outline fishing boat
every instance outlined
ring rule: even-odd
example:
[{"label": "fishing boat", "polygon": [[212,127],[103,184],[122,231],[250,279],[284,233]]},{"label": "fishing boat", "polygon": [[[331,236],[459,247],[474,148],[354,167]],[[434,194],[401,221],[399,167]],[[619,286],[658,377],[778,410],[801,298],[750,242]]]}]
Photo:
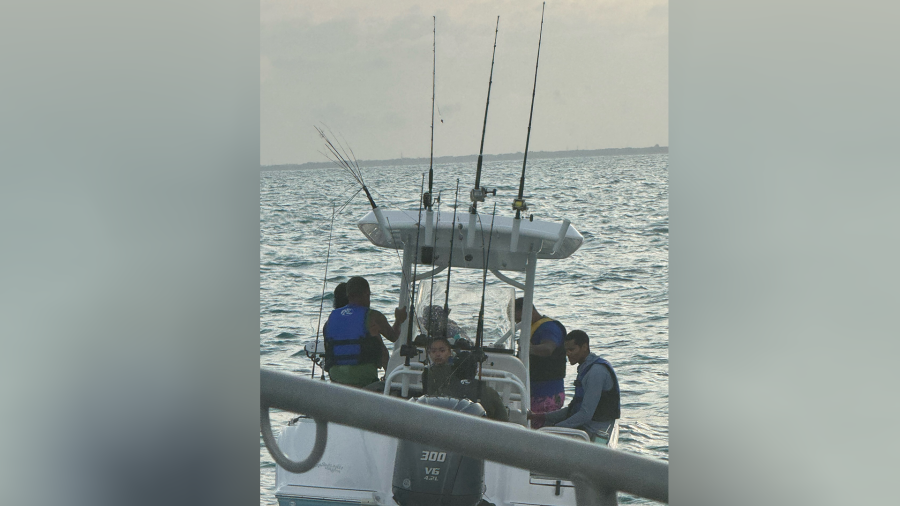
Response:
[{"label": "fishing boat", "polygon": [[[457,363],[475,363],[479,385],[496,393],[502,403],[503,423],[521,430],[529,429],[530,387],[529,360],[531,322],[519,325],[514,321],[514,302],[520,295],[523,299],[522,314],[531,315],[538,262],[567,259],[581,247],[585,239],[569,221],[556,222],[529,217],[523,194],[528,146],[527,141],[518,196],[511,203],[516,216],[499,216],[477,208],[488,196],[497,194],[481,186],[482,153],[479,157],[468,212],[458,213],[458,202],[450,212],[434,206],[431,168],[427,193],[423,188],[418,210],[384,210],[376,205],[362,179],[359,167],[345,157],[346,151],[333,145],[319,130],[336,162],[352,173],[366,195],[373,209],[356,223],[363,237],[376,247],[401,252],[398,306],[411,309],[385,366],[383,384],[376,385],[380,393],[484,417],[485,411],[477,399],[428,396],[425,379],[430,361],[423,345],[433,339],[429,310],[443,305],[443,318],[448,318],[451,307],[459,334],[454,345]],[[486,505],[532,505],[567,506],[576,504],[573,482],[489,461],[476,461],[446,449],[430,447],[347,426],[331,424],[322,458],[309,472],[296,474],[277,466],[275,494],[280,506],[359,504],[412,506],[422,504],[465,506]],[[310,454],[316,438],[316,420],[302,415],[293,419],[281,432],[277,446],[291,459]],[[590,442],[588,433],[575,429],[542,426],[541,431]],[[306,355],[320,366],[326,351],[319,340],[306,345]],[[618,427],[614,424],[605,445],[616,447]],[[487,283],[488,273],[501,282]],[[456,283],[451,283],[451,272],[456,272]]]},{"label": "fishing boat", "polygon": [[[357,223],[361,232],[375,247],[402,250],[403,266],[401,276],[418,281],[415,289],[401,279],[398,305],[415,308],[415,316],[406,319],[400,335],[424,333],[424,311],[432,300],[442,300],[448,295],[454,315],[475,312],[482,291],[486,292],[481,371],[482,380],[499,394],[509,414],[509,424],[527,428],[526,414],[530,397],[528,372],[529,340],[530,326],[519,330],[513,320],[513,305],[517,292],[523,295],[527,315],[533,299],[538,262],[566,259],[582,245],[583,237],[568,221],[558,222],[522,219],[517,226],[515,218],[477,214],[475,228],[469,228],[465,219],[454,218],[447,211],[432,212],[431,241],[426,242],[425,213],[413,211],[370,212]],[[275,494],[281,506],[336,504],[365,504],[396,505],[395,460],[401,440],[341,425],[332,425],[323,457],[314,470],[298,475],[277,467]],[[482,500],[495,505],[531,504],[550,505],[575,505],[573,483],[486,461],[484,467]],[[383,394],[412,398],[424,395],[422,378],[428,358],[421,347],[409,362],[403,352],[405,340],[395,342],[385,373]],[[299,457],[309,454],[315,437],[315,420],[300,415],[282,430],[278,445],[286,455]],[[434,279],[447,268],[491,273],[502,282],[490,287],[455,285],[448,290]],[[574,429],[545,427],[540,430],[589,441],[588,433]],[[476,335],[475,319],[460,317],[456,320],[466,334]],[[324,350],[309,345],[310,357],[320,359]],[[437,470],[441,453],[437,452],[430,468]],[[421,262],[423,249],[430,253],[430,263]],[[617,434],[613,431],[609,446],[615,446]],[[417,267],[430,269],[413,274]]]}]

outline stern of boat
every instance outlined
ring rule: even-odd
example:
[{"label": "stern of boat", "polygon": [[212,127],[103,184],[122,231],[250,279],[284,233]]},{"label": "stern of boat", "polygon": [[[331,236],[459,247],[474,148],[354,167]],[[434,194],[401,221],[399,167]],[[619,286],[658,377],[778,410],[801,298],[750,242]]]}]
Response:
[{"label": "stern of boat", "polygon": [[[328,440],[322,459],[312,470],[301,474],[290,473],[278,466],[276,470],[276,486],[275,493],[279,506],[396,505],[391,497],[391,481],[397,444],[397,439],[349,427],[331,423],[328,427]],[[278,444],[288,458],[299,461],[305,459],[312,449],[315,438],[316,424],[311,418],[298,417],[281,432]]]}]

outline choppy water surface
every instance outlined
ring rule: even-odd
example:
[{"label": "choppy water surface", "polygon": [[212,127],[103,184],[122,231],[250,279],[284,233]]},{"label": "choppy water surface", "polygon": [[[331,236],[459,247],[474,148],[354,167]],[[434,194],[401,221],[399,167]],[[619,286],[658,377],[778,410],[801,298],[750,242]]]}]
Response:
[{"label": "choppy water surface", "polygon": [[[539,261],[534,304],[540,313],[560,319],[569,330],[582,329],[591,337],[591,349],[614,364],[620,382],[622,406],[619,450],[667,460],[668,456],[668,155],[634,155],[530,160],[524,193],[531,212],[538,218],[561,221],[567,217],[585,238],[583,246],[566,260]],[[390,317],[399,297],[400,261],[397,251],[372,247],[355,225],[371,209],[361,194],[342,207],[358,188],[348,175],[335,168],[260,173],[260,365],[269,368],[310,375],[312,363],[304,357],[291,357],[317,333],[330,232],[332,237],[326,291],[353,275],[363,275],[371,282],[372,306]],[[418,196],[426,166],[365,167],[362,174],[378,205],[390,209],[418,209]],[[511,215],[511,201],[517,194],[521,162],[497,162],[484,165],[481,185],[498,190],[481,209],[489,211],[497,201],[497,214]],[[460,201],[468,204],[468,191],[474,182],[474,164],[435,165],[434,193],[442,192],[442,208],[451,210],[457,178],[461,179]],[[260,505],[274,505],[275,466],[260,440]],[[272,417],[276,432],[292,415],[273,410]],[[568,366],[567,396],[572,397],[575,366]],[[650,502],[620,494],[620,504]],[[340,209],[330,230],[333,205]]]}]

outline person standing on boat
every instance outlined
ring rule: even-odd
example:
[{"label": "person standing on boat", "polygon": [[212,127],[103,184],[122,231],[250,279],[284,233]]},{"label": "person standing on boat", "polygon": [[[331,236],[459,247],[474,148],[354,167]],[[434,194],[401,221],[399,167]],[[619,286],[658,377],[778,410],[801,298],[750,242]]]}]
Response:
[{"label": "person standing on boat", "polygon": [[347,304],[332,311],[323,329],[325,338],[325,368],[333,382],[359,387],[363,387],[378,381],[377,368],[383,360],[381,335],[393,343],[400,335],[399,327],[408,315],[405,308],[395,308],[395,323],[391,326],[382,313],[369,308],[371,295],[368,282],[363,277],[352,277],[346,284]]},{"label": "person standing on boat", "polygon": [[620,418],[620,394],[618,381],[612,366],[609,362],[590,352],[588,335],[584,331],[574,330],[566,335],[564,344],[566,355],[571,364],[578,364],[578,372],[575,382],[575,394],[567,408],[547,413],[529,413],[528,417],[534,422],[541,422],[548,426],[575,428],[584,430],[594,442],[608,443],[616,419]]},{"label": "person standing on boat", "polygon": [[[531,410],[536,413],[545,413],[560,409],[565,405],[564,379],[566,374],[566,354],[564,348],[565,327],[559,322],[551,318],[541,315],[536,309],[532,308],[531,327],[531,341],[529,361],[531,400]],[[515,300],[515,323],[521,323],[524,299],[520,297]],[[539,428],[544,424],[539,420],[532,423],[532,428]]]}]

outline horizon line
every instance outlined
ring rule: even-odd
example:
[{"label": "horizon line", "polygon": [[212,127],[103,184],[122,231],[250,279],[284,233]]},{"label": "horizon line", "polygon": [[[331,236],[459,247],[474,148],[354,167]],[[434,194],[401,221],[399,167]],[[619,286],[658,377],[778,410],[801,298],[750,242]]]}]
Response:
[{"label": "horizon line", "polygon": [[[528,151],[531,157],[542,155],[549,157],[545,155],[557,155],[554,157],[567,157],[561,154],[589,153],[604,154],[599,152],[609,152],[606,154],[645,154],[668,153],[669,147],[657,144],[653,146],[636,148],[632,147],[564,150],[552,151]],[[381,165],[394,164],[412,165],[430,162],[431,157],[422,157],[412,158],[402,157],[401,158],[374,160],[355,160],[361,165]],[[260,170],[272,170],[281,167],[312,168],[319,168],[334,165],[331,160],[316,162],[290,163],[283,163],[267,165],[260,164]],[[471,154],[469,155],[446,155],[432,158],[435,163],[443,163],[455,161],[468,161],[477,160],[478,155]],[[521,151],[516,153],[488,154],[483,155],[483,161],[494,161],[521,157],[525,154]],[[633,153],[639,150],[643,153]]]}]

